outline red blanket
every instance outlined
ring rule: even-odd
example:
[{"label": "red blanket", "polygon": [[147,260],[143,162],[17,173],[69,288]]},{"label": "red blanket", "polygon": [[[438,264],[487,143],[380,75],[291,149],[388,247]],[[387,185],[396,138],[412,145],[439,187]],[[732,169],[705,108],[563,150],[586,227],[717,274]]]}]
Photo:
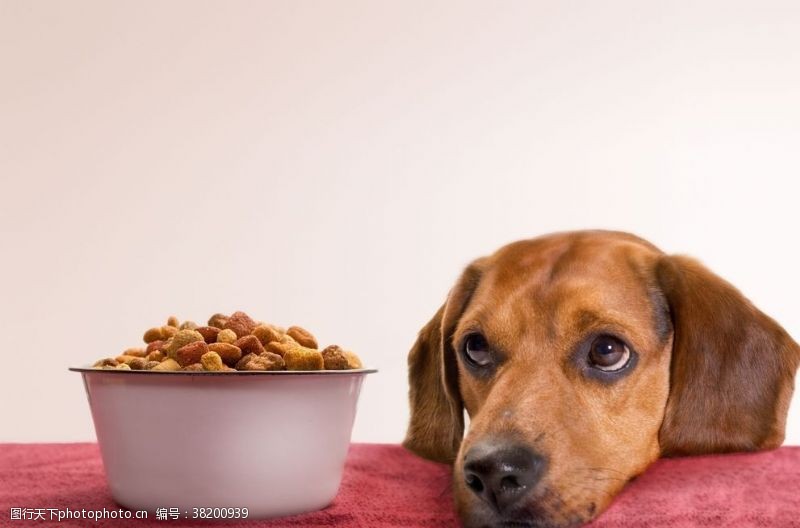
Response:
[{"label": "red blanket", "polygon": [[[592,524],[592,528],[725,526],[746,527],[800,527],[800,447],[785,447],[772,452],[661,460],[625,489],[607,512]],[[449,471],[447,467],[420,459],[395,445],[356,444],[351,447],[340,492],[333,505],[322,511],[273,521],[249,521],[225,526],[257,527],[332,526],[367,528],[398,527],[458,527],[451,504]],[[0,526],[69,526],[147,526],[174,527],[197,525],[189,521],[127,520],[104,521],[98,524],[88,521],[51,521],[48,508],[93,509],[116,509],[108,490],[96,444],[0,444]],[[28,508],[23,520],[12,520],[12,508]],[[40,508],[45,520],[27,520],[33,509],[37,518]]]}]

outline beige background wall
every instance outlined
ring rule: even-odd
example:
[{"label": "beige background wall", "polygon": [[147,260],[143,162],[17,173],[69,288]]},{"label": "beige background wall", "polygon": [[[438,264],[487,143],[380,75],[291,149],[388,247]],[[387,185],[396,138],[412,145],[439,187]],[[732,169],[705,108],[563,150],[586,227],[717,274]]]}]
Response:
[{"label": "beige background wall", "polygon": [[[2,344],[0,441],[89,440],[93,433],[81,382],[64,368],[117,352],[137,342],[143,329],[174,314],[198,319],[216,311],[243,309],[271,322],[307,325],[325,342],[346,343],[382,372],[367,381],[354,434],[356,441],[400,441],[407,421],[405,355],[418,329],[433,314],[464,264],[508,241],[556,230],[598,226],[635,231],[668,250],[694,254],[735,284],[800,338],[800,252],[797,241],[800,148],[800,5],[796,2],[307,2],[0,1],[0,123]],[[800,444],[800,401],[795,400],[787,440]]]}]

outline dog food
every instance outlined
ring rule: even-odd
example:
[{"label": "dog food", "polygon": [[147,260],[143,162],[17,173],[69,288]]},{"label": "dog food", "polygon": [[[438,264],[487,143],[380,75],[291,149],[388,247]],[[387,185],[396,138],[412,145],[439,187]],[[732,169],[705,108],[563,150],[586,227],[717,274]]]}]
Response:
[{"label": "dog food", "polygon": [[336,345],[332,345],[320,350],[316,338],[307,330],[298,326],[283,327],[256,321],[244,312],[236,312],[228,316],[218,313],[211,316],[205,326],[201,326],[192,321],[181,322],[174,316],[169,317],[165,325],[150,328],[143,335],[144,346],[126,349],[120,356],[100,359],[92,367],[100,369],[164,371],[197,371],[216,372],[288,370],[292,371],[361,369],[363,365],[357,355]]}]

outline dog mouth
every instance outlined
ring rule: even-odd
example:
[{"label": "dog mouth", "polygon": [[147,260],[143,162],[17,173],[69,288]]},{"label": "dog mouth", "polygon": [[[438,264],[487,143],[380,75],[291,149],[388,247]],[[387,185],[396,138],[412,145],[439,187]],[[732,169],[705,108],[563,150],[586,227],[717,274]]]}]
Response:
[{"label": "dog mouth", "polygon": [[482,501],[475,501],[472,496],[464,502],[460,502],[459,515],[465,528],[570,528],[582,526],[595,518],[598,511],[596,503],[592,501],[578,504],[567,504],[562,496],[551,489],[545,488],[538,490],[527,500],[505,510],[500,510]]},{"label": "dog mouth", "polygon": [[472,528],[569,528],[581,526],[590,519],[580,519],[576,518],[566,521],[561,521],[551,518],[524,518],[500,518],[492,520],[486,520],[482,522],[473,522],[463,519],[465,527]]},{"label": "dog mouth", "polygon": [[500,518],[483,522],[465,522],[464,526],[472,528],[569,528],[578,527],[589,521],[589,519],[577,518],[572,518],[568,520],[558,520],[551,517],[530,518],[521,517],[517,518]]}]

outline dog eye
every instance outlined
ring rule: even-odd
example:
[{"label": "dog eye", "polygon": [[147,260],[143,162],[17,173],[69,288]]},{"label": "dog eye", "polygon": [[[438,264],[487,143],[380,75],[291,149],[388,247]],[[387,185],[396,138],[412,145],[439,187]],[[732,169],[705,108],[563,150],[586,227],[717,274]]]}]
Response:
[{"label": "dog eye", "polygon": [[589,361],[592,366],[600,370],[609,372],[620,370],[626,366],[631,356],[629,348],[620,340],[612,336],[606,335],[602,335],[593,340],[589,353]]},{"label": "dog eye", "polygon": [[485,337],[479,333],[474,333],[467,336],[463,343],[463,355],[469,363],[476,367],[486,367],[492,365],[494,358],[492,352]]}]

